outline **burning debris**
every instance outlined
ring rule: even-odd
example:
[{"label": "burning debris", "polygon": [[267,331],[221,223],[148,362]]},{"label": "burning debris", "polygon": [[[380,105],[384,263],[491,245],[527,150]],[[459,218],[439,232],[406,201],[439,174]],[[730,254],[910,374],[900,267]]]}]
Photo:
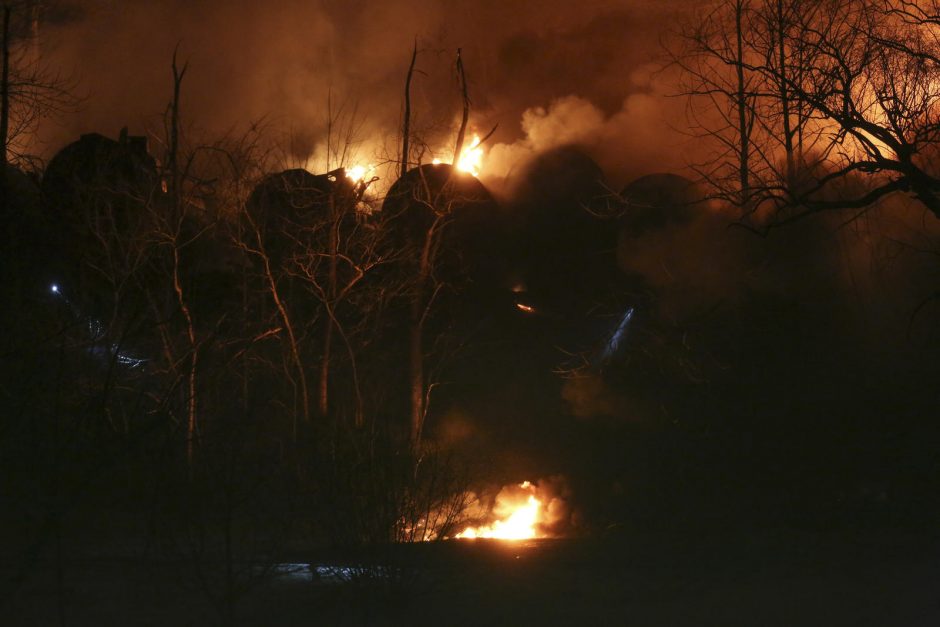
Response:
[{"label": "burning debris", "polygon": [[[467,511],[470,515],[481,522],[477,525],[470,525],[452,537],[456,539],[475,539],[524,540],[560,537],[570,530],[571,515],[568,499],[566,483],[563,478],[553,477],[534,483],[526,480],[521,483],[504,486],[497,494],[491,508],[486,508],[476,498]],[[483,516],[473,516],[474,510],[483,511]]]}]

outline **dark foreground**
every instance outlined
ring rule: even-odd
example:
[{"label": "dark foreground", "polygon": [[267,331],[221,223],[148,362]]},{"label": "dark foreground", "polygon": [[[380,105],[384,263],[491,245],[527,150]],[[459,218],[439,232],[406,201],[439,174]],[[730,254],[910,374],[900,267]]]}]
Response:
[{"label": "dark foreground", "polygon": [[[755,626],[940,626],[940,543],[936,534],[866,530],[839,533],[775,531],[720,537],[652,536],[511,543],[478,540],[407,546],[367,558],[379,567],[362,569],[354,557],[323,553],[299,555],[269,571],[258,571],[254,584],[235,606],[235,624],[243,626],[358,625],[508,625]],[[50,626],[63,624],[75,627],[220,625],[224,602],[212,602],[197,568],[153,557],[85,557],[65,560],[60,586],[52,562],[42,562],[2,609],[0,624]],[[248,566],[234,565],[235,576],[246,574]]]}]

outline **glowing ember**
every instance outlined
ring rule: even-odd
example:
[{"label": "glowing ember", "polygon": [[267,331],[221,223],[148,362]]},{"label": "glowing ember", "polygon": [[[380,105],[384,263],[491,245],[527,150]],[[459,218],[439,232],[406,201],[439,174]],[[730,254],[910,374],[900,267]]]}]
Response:
[{"label": "glowing ember", "polygon": [[504,514],[502,518],[488,525],[476,527],[468,527],[454,537],[460,539],[489,538],[489,539],[520,540],[542,537],[536,526],[541,522],[542,512],[542,503],[532,492],[535,488],[530,482],[526,481],[518,486],[528,492],[527,498],[521,501],[508,502],[498,497],[496,512]]},{"label": "glowing ember", "polygon": [[516,307],[520,310],[527,313],[535,313],[535,308],[531,306],[521,303],[516,303]]}]

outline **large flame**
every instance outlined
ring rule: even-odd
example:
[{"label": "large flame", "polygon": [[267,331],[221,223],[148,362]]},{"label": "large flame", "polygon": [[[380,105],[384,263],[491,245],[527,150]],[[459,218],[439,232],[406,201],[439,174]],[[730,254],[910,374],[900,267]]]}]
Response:
[{"label": "large flame", "polygon": [[480,147],[480,137],[474,133],[473,139],[468,147],[464,147],[461,152],[460,156],[456,165],[457,169],[471,174],[475,177],[479,176],[482,165],[483,153],[482,147]]},{"label": "large flame", "polygon": [[503,516],[491,524],[475,527],[468,527],[453,537],[460,539],[489,538],[493,539],[514,540],[532,539],[542,537],[538,527],[543,515],[543,503],[534,495],[534,487],[530,482],[526,481],[518,485],[525,492],[511,496],[501,493],[497,498],[496,513]]},{"label": "large flame", "polygon": [[[468,146],[466,144],[462,149],[460,155],[454,167],[459,170],[470,174],[475,177],[479,177],[481,171],[483,159],[483,148],[480,146],[481,140],[478,134],[474,134],[472,140]],[[436,158],[431,163],[438,164],[442,163],[442,159]]]}]

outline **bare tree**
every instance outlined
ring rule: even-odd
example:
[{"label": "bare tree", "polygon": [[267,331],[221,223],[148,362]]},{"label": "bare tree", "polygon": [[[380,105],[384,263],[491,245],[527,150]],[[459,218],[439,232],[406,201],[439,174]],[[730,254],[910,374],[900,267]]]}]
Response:
[{"label": "bare tree", "polygon": [[173,96],[168,108],[169,125],[168,136],[167,165],[171,211],[164,221],[159,214],[154,217],[164,226],[159,231],[171,250],[173,289],[186,326],[186,337],[188,341],[187,406],[186,429],[186,454],[188,463],[192,466],[198,426],[197,383],[197,372],[199,365],[199,350],[192,310],[188,302],[181,279],[181,251],[193,242],[182,234],[185,217],[182,178],[183,174],[180,162],[180,106],[182,82],[188,69],[188,62],[180,68],[177,62],[177,48],[173,55],[171,67],[173,76]]},{"label": "bare tree", "polygon": [[[818,5],[804,0],[777,0],[761,4],[755,8],[754,28],[745,34],[748,43],[754,50],[762,68],[770,68],[757,120],[761,132],[769,142],[772,156],[776,151],[772,147],[778,143],[784,152],[783,167],[771,180],[781,180],[791,184],[795,181],[798,168],[802,166],[805,152],[813,150],[812,140],[806,135],[809,110],[789,84],[804,85],[806,64],[811,62],[813,53],[804,45],[805,35],[803,26],[808,22],[807,16],[819,10]],[[773,169],[776,163],[772,158],[768,165]]]},{"label": "bare tree", "polygon": [[689,100],[688,114],[693,133],[713,140],[716,152],[694,167],[701,177],[710,183],[718,197],[740,206],[750,206],[758,172],[754,171],[757,158],[753,136],[756,119],[757,78],[750,68],[755,61],[755,52],[748,44],[748,34],[754,19],[750,0],[722,0],[688,22],[678,33],[678,50],[668,50],[672,61],[680,68],[683,78],[681,91]]},{"label": "bare tree", "polygon": [[[423,153],[418,156],[418,167],[408,171],[407,162],[410,157],[403,148],[400,180],[390,191],[384,206],[384,229],[402,231],[402,267],[407,268],[403,279],[408,301],[407,357],[409,370],[409,439],[412,450],[417,453],[420,449],[431,396],[434,385],[427,375],[429,322],[438,312],[442,294],[453,287],[445,276],[442,250],[457,209],[481,201],[481,197],[474,197],[476,190],[463,179],[470,176],[459,172],[456,167],[463,151],[471,106],[466,72],[461,52],[458,48],[455,67],[460,89],[461,116],[456,135],[453,165],[421,165]],[[402,132],[412,133],[410,95],[410,86],[415,67],[414,51],[406,78],[405,97],[406,116]],[[405,148],[411,145],[410,137],[402,140]]]},{"label": "bare tree", "polygon": [[403,176],[407,173],[410,161],[411,120],[412,116],[411,105],[411,85],[417,57],[417,40],[415,40],[408,70],[406,76],[404,91],[404,103],[402,129],[402,147],[400,163],[400,171],[399,175]]},{"label": "bare tree", "polygon": [[5,167],[7,163],[7,148],[9,141],[10,93],[10,47],[12,8],[4,3],[2,10],[2,40],[0,50],[0,65],[3,65],[0,69],[0,167]]},{"label": "bare tree", "polygon": [[[261,275],[267,292],[276,309],[280,324],[279,328],[285,332],[291,367],[287,374],[290,380],[300,392],[300,416],[303,423],[308,423],[310,418],[307,366],[302,357],[301,340],[295,320],[289,309],[289,302],[285,297],[280,278],[283,272],[283,267],[274,261],[262,226],[249,210],[244,212],[247,227],[246,238],[235,241],[237,246],[260,263]],[[296,442],[299,427],[297,417],[292,417],[292,437]]]},{"label": "bare tree", "polygon": [[[862,212],[885,197],[898,192],[910,194],[928,211],[940,217],[940,181],[930,164],[940,128],[938,109],[940,102],[940,43],[932,29],[939,14],[932,5],[901,0],[827,0],[821,3],[769,0],[748,9],[752,15],[742,23],[751,54],[737,55],[721,54],[722,46],[701,46],[704,36],[689,37],[696,60],[704,49],[719,64],[703,65],[684,61],[680,64],[694,88],[687,91],[699,100],[729,93],[715,86],[730,68],[751,77],[751,114],[755,123],[750,145],[762,164],[757,187],[749,180],[750,204],[737,203],[759,217],[763,228],[783,224],[823,211],[848,210]],[[713,170],[703,172],[703,178],[714,184],[720,197],[732,200],[718,172],[732,168],[740,171],[741,155],[724,154]],[[723,147],[731,145],[720,132],[710,133]],[[741,200],[745,190],[743,177],[737,191]]]},{"label": "bare tree", "polygon": [[12,162],[30,160],[26,150],[29,136],[44,118],[68,109],[75,104],[74,83],[46,66],[39,54],[38,37],[38,25],[42,2],[35,0],[5,0],[0,7],[2,14],[2,28],[0,46],[0,167]]}]

